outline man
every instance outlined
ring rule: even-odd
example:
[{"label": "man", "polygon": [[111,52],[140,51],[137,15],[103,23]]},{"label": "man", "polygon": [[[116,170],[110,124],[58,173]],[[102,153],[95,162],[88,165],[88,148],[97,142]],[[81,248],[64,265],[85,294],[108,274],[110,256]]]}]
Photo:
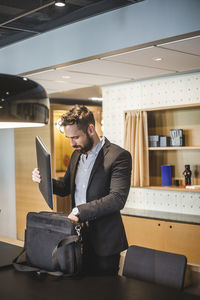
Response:
[{"label": "man", "polygon": [[[83,267],[86,272],[91,274],[111,274],[116,275],[118,271],[120,252],[124,250],[128,247],[127,241],[121,217],[120,210],[124,207],[130,187],[131,165],[132,160],[129,152],[110,142],[104,137],[100,140],[95,128],[95,122],[93,113],[83,106],[76,105],[68,112],[62,116],[61,126],[64,126],[64,130],[66,137],[70,139],[71,144],[75,149],[72,155],[68,168],[62,181],[53,179],[53,192],[58,195],[63,196],[71,194],[71,204],[72,210],[68,217],[73,221],[84,223],[83,234]],[[38,170],[34,169],[32,176],[34,182],[40,182],[41,178]]]}]

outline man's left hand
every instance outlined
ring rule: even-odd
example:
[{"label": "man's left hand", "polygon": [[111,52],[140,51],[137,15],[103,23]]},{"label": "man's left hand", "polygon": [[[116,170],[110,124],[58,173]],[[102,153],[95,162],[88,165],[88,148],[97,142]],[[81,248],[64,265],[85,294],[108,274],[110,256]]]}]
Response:
[{"label": "man's left hand", "polygon": [[72,214],[74,213],[70,213],[68,216],[68,218],[74,222],[78,223],[79,222],[79,218],[76,216]]}]

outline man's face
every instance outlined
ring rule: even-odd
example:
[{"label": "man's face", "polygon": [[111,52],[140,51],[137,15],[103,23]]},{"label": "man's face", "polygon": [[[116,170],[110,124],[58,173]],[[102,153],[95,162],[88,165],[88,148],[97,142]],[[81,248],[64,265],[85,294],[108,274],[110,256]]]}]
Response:
[{"label": "man's face", "polygon": [[70,143],[72,147],[84,154],[85,154],[92,149],[94,142],[92,137],[88,132],[86,133],[79,129],[78,128],[76,124],[72,125],[68,125],[64,127],[65,136],[70,139]]}]

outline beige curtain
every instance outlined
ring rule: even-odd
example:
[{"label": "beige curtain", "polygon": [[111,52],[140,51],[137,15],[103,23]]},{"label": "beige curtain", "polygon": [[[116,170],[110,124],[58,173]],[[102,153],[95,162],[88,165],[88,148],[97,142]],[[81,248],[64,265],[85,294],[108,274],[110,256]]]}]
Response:
[{"label": "beige curtain", "polygon": [[147,112],[143,111],[132,111],[126,113],[125,120],[125,133],[124,138],[125,136],[124,142],[125,148],[131,153],[133,161],[133,168],[131,182],[131,186],[140,187],[149,186],[149,164],[148,141],[148,131],[147,116]]}]

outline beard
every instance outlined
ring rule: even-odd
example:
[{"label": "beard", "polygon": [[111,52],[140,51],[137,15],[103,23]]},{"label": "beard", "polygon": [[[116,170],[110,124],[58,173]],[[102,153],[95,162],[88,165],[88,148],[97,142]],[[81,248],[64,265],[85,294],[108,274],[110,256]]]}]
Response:
[{"label": "beard", "polygon": [[94,140],[93,142],[92,136],[91,138],[87,132],[86,135],[87,138],[84,146],[77,145],[73,147],[82,154],[85,154],[93,148]]}]

